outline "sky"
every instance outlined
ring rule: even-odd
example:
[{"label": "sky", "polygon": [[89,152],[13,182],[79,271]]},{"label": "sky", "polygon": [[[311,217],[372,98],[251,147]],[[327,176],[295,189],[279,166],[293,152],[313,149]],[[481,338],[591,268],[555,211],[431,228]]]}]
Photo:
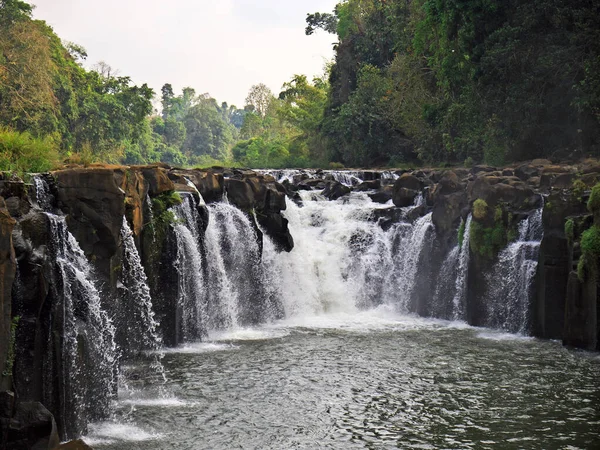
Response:
[{"label": "sky", "polygon": [[30,0],[36,6],[33,17],[46,21],[64,41],[71,41],[84,47],[89,55],[85,65],[89,67],[102,60],[124,76],[130,76],[136,84],[147,83],[158,95],[164,83],[171,83],[176,92],[187,86],[193,87],[197,93],[208,93],[220,102],[226,101],[241,108],[251,85],[265,83],[277,95],[283,83],[291,79],[294,74],[318,75],[322,74],[325,63],[332,58],[335,36],[321,32],[306,37],[304,33],[306,13],[331,12],[338,0],[53,0]]}]

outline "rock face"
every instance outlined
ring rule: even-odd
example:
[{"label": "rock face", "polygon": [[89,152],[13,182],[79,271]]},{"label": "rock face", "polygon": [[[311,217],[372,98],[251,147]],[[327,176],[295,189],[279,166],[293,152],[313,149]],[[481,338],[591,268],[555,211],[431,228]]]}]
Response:
[{"label": "rock face", "polygon": [[[7,209],[3,198],[0,196],[0,373],[5,373],[9,352],[11,332],[12,314],[11,293],[16,270],[16,263],[14,250],[12,240],[12,234],[16,221],[12,219]],[[4,379],[1,388],[9,389]]]}]

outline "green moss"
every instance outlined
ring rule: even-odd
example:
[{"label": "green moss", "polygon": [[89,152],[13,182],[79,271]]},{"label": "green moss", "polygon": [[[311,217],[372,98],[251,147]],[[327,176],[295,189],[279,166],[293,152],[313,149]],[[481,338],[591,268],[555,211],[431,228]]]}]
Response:
[{"label": "green moss", "polygon": [[564,227],[565,234],[570,245],[572,245],[574,241],[575,233],[575,223],[573,219],[568,219],[565,223],[565,229]]},{"label": "green moss", "polygon": [[20,316],[14,316],[11,322],[10,337],[8,352],[5,369],[2,375],[6,377],[11,376],[13,371],[15,357],[16,339],[16,331],[20,320]]},{"label": "green moss", "polygon": [[578,179],[573,182],[572,189],[573,194],[581,201],[587,187],[585,183],[582,180]]},{"label": "green moss", "polygon": [[580,281],[593,280],[597,280],[598,276],[598,261],[600,258],[600,226],[594,225],[583,233],[581,239],[581,250],[582,254],[578,266],[578,274]]},{"label": "green moss", "polygon": [[478,199],[474,202],[473,207],[473,215],[476,220],[482,220],[486,217],[488,209],[488,204],[482,199]]},{"label": "green moss", "polygon": [[471,226],[470,241],[471,250],[478,255],[491,259],[495,257],[499,251],[505,247],[508,241],[508,230],[502,221],[497,222],[493,227],[485,227],[478,222],[474,221]]},{"label": "green moss", "polygon": [[600,211],[600,184],[596,184],[593,188],[591,192],[587,207],[590,212],[596,216]]},{"label": "green moss", "polygon": [[497,206],[495,210],[494,219],[495,222],[498,222],[502,220],[503,218],[503,211],[501,207],[499,206]]}]

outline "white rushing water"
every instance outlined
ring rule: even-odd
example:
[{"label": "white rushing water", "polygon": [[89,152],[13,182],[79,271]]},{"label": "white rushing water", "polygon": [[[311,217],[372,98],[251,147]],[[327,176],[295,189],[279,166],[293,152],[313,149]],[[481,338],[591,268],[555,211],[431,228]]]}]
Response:
[{"label": "white rushing water", "polygon": [[[93,270],[74,236],[68,231],[64,217],[46,213],[50,221],[51,249],[60,281],[56,294],[60,298],[61,304],[63,351],[62,378],[64,398],[62,404],[64,417],[71,418],[73,423],[95,415],[106,416],[110,413],[109,402],[116,390],[118,353],[115,341],[115,327],[102,306],[99,292],[95,285]],[[85,345],[80,341],[85,338]]]},{"label": "white rushing water", "polygon": [[129,342],[137,341],[141,344],[140,350],[157,350],[161,348],[162,342],[158,332],[158,324],[155,319],[148,281],[140,256],[135,244],[133,233],[124,216],[121,232],[121,238],[123,242],[123,261],[122,284],[128,292],[127,296],[129,301],[127,311],[128,315],[127,324],[129,328],[126,338]]},{"label": "white rushing water", "polygon": [[178,298],[177,303],[182,312],[182,331],[185,340],[193,340],[203,337],[203,332],[206,328],[208,320],[206,303],[204,298],[205,290],[204,273],[201,244],[202,240],[202,232],[200,228],[200,220],[196,200],[193,196],[189,195],[184,198],[183,203],[174,209],[176,221],[174,228],[177,245],[177,253],[175,261],[175,267],[178,273]]},{"label": "white rushing water", "polygon": [[289,202],[285,215],[289,222],[290,231],[295,238],[296,246],[289,254],[270,255],[265,246],[265,253],[278,274],[274,279],[279,281],[281,299],[286,317],[342,313],[353,313],[383,304],[393,305],[402,312],[407,309],[414,285],[414,279],[427,234],[432,228],[430,213],[413,223],[399,223],[384,231],[373,217],[374,210],[390,207],[372,202],[366,194],[353,193],[349,198],[331,202],[312,192],[301,192],[303,208]]},{"label": "white rushing water", "polygon": [[516,241],[508,245],[498,256],[498,261],[487,278],[488,293],[485,302],[487,309],[487,325],[493,328],[497,328],[514,333],[525,334],[529,331],[530,319],[530,301],[532,285],[538,266],[539,247],[543,236],[543,230],[542,219],[543,209],[539,209],[521,222],[518,229],[519,233]]},{"label": "white rushing water", "polygon": [[466,299],[470,253],[470,236],[472,220],[472,215],[469,215],[465,225],[464,232],[462,238],[462,245],[459,245],[458,262],[458,271],[455,283],[455,292],[452,304],[453,305],[452,316],[452,320],[465,320],[466,308]]}]

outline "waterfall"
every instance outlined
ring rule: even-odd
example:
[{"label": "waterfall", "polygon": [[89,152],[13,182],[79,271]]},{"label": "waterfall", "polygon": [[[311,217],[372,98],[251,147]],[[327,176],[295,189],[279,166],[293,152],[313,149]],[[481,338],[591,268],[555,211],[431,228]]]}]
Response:
[{"label": "waterfall", "polygon": [[453,320],[464,320],[466,312],[466,296],[469,264],[470,260],[470,235],[472,220],[472,215],[469,215],[466,222],[462,239],[462,245],[460,245],[460,251],[458,255],[458,271],[455,284],[455,291],[452,304],[453,304],[452,317]]},{"label": "waterfall", "polygon": [[[328,201],[313,192],[301,192],[303,208],[289,201],[285,215],[289,222],[290,230],[297,244],[290,254],[283,253],[272,259],[276,267],[285,317],[317,315],[327,313],[351,313],[385,304],[394,306],[403,311],[407,310],[423,249],[433,228],[430,214],[417,220],[414,224],[407,221],[399,223],[386,230],[379,225],[373,213],[377,210],[389,210],[389,207],[372,202],[366,194],[354,193],[347,199]],[[407,217],[412,208],[406,208],[402,211]]]},{"label": "waterfall", "polygon": [[[151,199],[149,194],[146,195],[145,203],[147,210],[147,220],[144,226],[148,224],[152,224],[154,221],[154,212],[152,204],[152,199]],[[154,226],[151,226],[150,228],[152,235],[152,241],[155,245],[156,243],[156,231]]]},{"label": "waterfall", "polygon": [[175,265],[178,275],[178,297],[177,304],[181,311],[182,321],[181,327],[184,339],[189,341],[205,336],[208,319],[207,312],[207,305],[205,297],[204,271],[202,261],[202,255],[201,244],[203,240],[203,233],[200,225],[202,221],[199,215],[197,202],[193,195],[185,195],[183,203],[173,209],[176,220],[174,227],[174,233],[176,237],[177,252]]},{"label": "waterfall", "polygon": [[261,250],[258,239],[258,229],[250,220],[249,216],[228,203],[218,203],[209,206],[210,217],[205,238],[208,277],[207,282],[207,294],[209,306],[210,324],[211,330],[234,329],[246,324],[255,323],[264,315],[264,306],[261,296],[262,275]]},{"label": "waterfall", "polygon": [[51,211],[52,207],[52,197],[50,193],[50,188],[46,181],[41,177],[41,176],[37,175],[32,177],[33,184],[34,188],[35,200],[39,208],[43,211]]},{"label": "waterfall", "polygon": [[426,243],[431,237],[430,233],[433,229],[432,218],[432,214],[430,213],[420,218],[411,226],[403,225],[396,228],[393,247],[394,257],[394,265],[388,273],[388,281],[386,284],[388,290],[386,298],[395,298],[395,302],[400,311],[408,313],[411,309],[411,303],[420,261]]},{"label": "waterfall", "polygon": [[147,277],[143,268],[140,256],[134,242],[133,234],[124,216],[121,232],[121,237],[124,249],[123,258],[122,284],[126,291],[120,301],[126,301],[125,311],[126,315],[125,324],[119,331],[125,334],[125,340],[128,350],[159,350],[162,345],[161,339],[158,334],[158,324],[155,319]]},{"label": "waterfall", "polygon": [[531,290],[538,263],[539,249],[543,235],[542,215],[544,209],[539,209],[527,218],[520,222],[518,229],[518,239],[514,242],[509,244],[498,256],[498,261],[491,272],[487,277],[488,292],[485,304],[487,308],[487,325],[494,328],[498,328],[510,332],[524,334],[528,333],[530,324],[530,302]]},{"label": "waterfall", "polygon": [[[118,354],[115,342],[115,329],[110,318],[102,308],[100,295],[94,283],[93,271],[77,241],[68,230],[64,217],[56,216],[46,212],[49,219],[51,236],[50,247],[51,254],[55,262],[58,281],[53,287],[56,297],[59,302],[57,313],[62,324],[62,368],[61,384],[63,413],[66,424],[76,424],[86,420],[109,416],[110,411],[110,401],[116,391],[117,358]],[[73,430],[65,429],[65,436],[74,434]]]}]

